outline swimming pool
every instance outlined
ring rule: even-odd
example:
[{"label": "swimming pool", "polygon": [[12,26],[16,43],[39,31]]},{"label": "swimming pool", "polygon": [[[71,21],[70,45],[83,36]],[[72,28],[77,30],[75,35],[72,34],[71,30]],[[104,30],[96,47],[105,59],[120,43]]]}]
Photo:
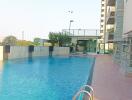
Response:
[{"label": "swimming pool", "polygon": [[86,84],[91,72],[92,66],[94,62],[94,58],[82,57],[37,57],[39,58],[22,59],[10,60],[3,63],[0,68],[0,100],[72,100],[72,98],[75,93],[82,85]]}]

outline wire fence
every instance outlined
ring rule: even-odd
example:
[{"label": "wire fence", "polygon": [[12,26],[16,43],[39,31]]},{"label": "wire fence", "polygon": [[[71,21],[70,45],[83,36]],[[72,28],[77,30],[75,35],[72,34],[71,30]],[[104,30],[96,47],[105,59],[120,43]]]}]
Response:
[{"label": "wire fence", "polygon": [[99,32],[101,32],[97,29],[69,29],[71,30],[67,29],[63,29],[62,32],[63,34],[67,34],[71,36],[99,36]]},{"label": "wire fence", "polygon": [[[68,36],[99,36],[99,32],[101,32],[97,29],[69,29],[71,30],[67,29],[63,29],[62,32],[59,33],[70,35]],[[47,39],[49,37],[47,36],[42,35],[44,36],[41,35],[43,34],[36,34],[34,35],[30,33],[22,32],[23,33],[15,34],[16,33],[12,34],[5,34],[7,35],[3,34],[0,34],[0,44],[4,39],[5,37],[10,36],[14,36],[19,40],[23,40],[32,41],[35,39],[33,38],[40,37],[38,38],[43,38]]]}]

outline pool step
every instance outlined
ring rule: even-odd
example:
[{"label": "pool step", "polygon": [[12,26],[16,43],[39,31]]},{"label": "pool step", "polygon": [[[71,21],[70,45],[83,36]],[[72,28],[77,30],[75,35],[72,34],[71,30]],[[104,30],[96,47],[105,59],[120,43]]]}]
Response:
[{"label": "pool step", "polygon": [[[94,100],[94,92],[93,88],[89,85],[85,85],[83,86],[82,86],[78,92],[74,95],[72,100],[77,100],[75,99],[79,98],[79,100]],[[87,95],[84,95],[85,94]]]}]

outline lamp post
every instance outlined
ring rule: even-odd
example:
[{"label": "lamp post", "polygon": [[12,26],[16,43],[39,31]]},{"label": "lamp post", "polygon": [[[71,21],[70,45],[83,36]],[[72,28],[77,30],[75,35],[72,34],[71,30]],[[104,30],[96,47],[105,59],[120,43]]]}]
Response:
[{"label": "lamp post", "polygon": [[[70,19],[69,28],[69,36],[70,34],[71,23],[75,21],[71,20]],[[71,10],[68,11],[69,14],[73,14],[73,11]]]},{"label": "lamp post", "polygon": [[69,28],[69,36],[70,34],[71,23],[75,21],[71,20],[70,19]]}]

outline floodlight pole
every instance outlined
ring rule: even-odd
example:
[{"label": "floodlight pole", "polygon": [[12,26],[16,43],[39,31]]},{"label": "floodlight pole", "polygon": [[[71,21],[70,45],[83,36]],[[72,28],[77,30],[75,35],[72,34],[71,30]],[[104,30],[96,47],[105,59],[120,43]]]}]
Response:
[{"label": "floodlight pole", "polygon": [[69,36],[70,34],[71,23],[75,21],[71,20],[70,19],[69,28]]}]

